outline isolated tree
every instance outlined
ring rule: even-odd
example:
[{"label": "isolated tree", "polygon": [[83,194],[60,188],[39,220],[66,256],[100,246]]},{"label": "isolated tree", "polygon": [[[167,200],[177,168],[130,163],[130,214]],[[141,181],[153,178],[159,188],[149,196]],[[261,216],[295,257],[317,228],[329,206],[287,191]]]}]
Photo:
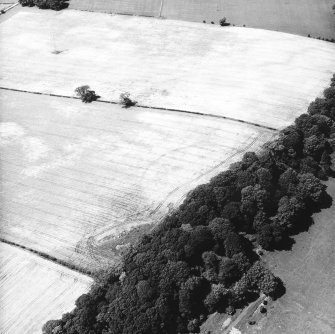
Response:
[{"label": "isolated tree", "polygon": [[89,103],[98,99],[98,95],[96,95],[95,91],[89,89],[91,88],[87,85],[85,85],[83,86],[77,87],[75,90],[76,95],[81,98],[82,102],[87,103]]},{"label": "isolated tree", "polygon": [[231,23],[227,23],[227,21],[226,17],[223,17],[219,22],[220,26],[229,26],[230,24]]},{"label": "isolated tree", "polygon": [[120,103],[124,108],[128,108],[136,105],[137,103],[137,101],[133,100],[130,98],[130,94],[129,92],[125,92],[125,93],[120,94]]}]

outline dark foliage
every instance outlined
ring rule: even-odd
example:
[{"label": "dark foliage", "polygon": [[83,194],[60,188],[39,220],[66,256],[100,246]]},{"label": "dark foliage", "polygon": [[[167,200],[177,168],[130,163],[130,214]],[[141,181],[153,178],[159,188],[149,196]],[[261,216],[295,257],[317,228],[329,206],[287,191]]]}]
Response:
[{"label": "dark foliage", "polygon": [[109,272],[102,275],[90,292],[78,298],[75,310],[64,315],[61,320],[50,321],[42,328],[45,334],[57,332],[65,334],[109,334],[194,333],[199,332],[199,327],[209,313],[217,311],[233,312],[258,296],[262,292],[274,298],[286,292],[282,282],[269,271],[253,251],[253,246],[245,236],[246,232],[253,235],[256,243],[265,249],[289,249],[292,243],[290,236],[303,230],[311,223],[310,214],[330,204],[323,184],[320,180],[332,175],[330,154],[334,145],[335,133],[335,75],[330,88],[326,89],[323,98],[316,99],[310,106],[307,113],[297,118],[294,124],[281,131],[278,139],[268,144],[260,155],[250,152],[246,153],[241,161],[213,178],[210,182],[191,191],[179,209],[164,220],[156,230],[142,238],[138,245],[132,248],[124,256],[122,274]]},{"label": "dark foliage", "polygon": [[19,0],[19,3],[23,6],[27,6],[31,7],[36,6],[41,9],[50,9],[58,11],[64,9],[68,7],[68,0]]},{"label": "dark foliage", "polygon": [[76,95],[85,103],[90,103],[97,100],[100,97],[95,93],[96,92],[92,90],[91,91],[89,86],[85,85],[86,86],[81,86],[76,88],[75,91]]},{"label": "dark foliage", "polygon": [[120,94],[120,103],[124,108],[128,108],[136,105],[137,103],[137,101],[131,99],[130,97],[130,93],[127,92],[125,93]]},{"label": "dark foliage", "polygon": [[229,22],[228,24],[226,17],[223,17],[219,22],[220,26],[229,26],[230,24]]}]

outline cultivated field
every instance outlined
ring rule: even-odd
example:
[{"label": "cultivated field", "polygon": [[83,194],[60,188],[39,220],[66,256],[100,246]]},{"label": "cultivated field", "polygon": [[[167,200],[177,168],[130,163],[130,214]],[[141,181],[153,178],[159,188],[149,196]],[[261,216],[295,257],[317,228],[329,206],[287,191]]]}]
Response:
[{"label": "cultivated field", "polygon": [[105,12],[110,13],[118,13],[153,16],[162,16],[163,18],[202,22],[204,19],[208,23],[214,21],[217,25],[222,17],[226,17],[230,23],[241,26],[245,25],[249,27],[266,29],[302,35],[306,36],[310,34],[315,37],[335,38],[335,21],[331,9],[334,3],[334,0],[219,0],[138,0],[134,1],[108,0],[70,0],[70,8],[74,9]]},{"label": "cultivated field", "polygon": [[294,118],[305,111],[308,105],[328,84],[335,67],[335,44],[287,34],[254,29],[212,26],[186,22],[101,14],[67,10],[63,12],[42,11],[35,8],[23,10],[1,24],[0,35],[2,46],[0,50],[1,70],[0,86],[18,89],[66,95],[73,95],[73,90],[80,85],[88,84],[104,99],[117,101],[121,92],[128,91],[141,105],[181,109],[230,117],[277,128],[290,124]]},{"label": "cultivated field", "polygon": [[92,279],[52,263],[32,254],[0,242],[0,332],[8,334],[40,334],[42,326],[47,320],[58,318],[64,313],[72,310],[74,306],[74,302],[80,294],[85,293],[89,289]]},{"label": "cultivated field", "polygon": [[[162,16],[170,19],[177,19],[202,22],[204,19],[209,23],[213,20],[217,25],[222,17],[226,17],[228,22],[235,25],[266,29],[284,32],[306,36],[309,34],[314,37],[335,38],[335,19],[331,9],[334,4],[334,0],[226,0],[164,0],[164,4],[162,12]],[[71,0],[72,8],[75,4],[83,0]]]},{"label": "cultivated field", "polygon": [[[35,95],[1,90],[0,97],[2,101],[1,122],[2,201],[3,237],[7,239],[81,265],[90,263],[90,268],[100,266],[106,254],[101,254],[96,248],[125,230],[141,224],[157,222],[173,207],[179,204],[186,193],[200,183],[207,181],[210,177],[227,168],[229,164],[240,158],[245,151],[256,150],[274,135],[272,131],[229,120],[165,111],[154,111],[138,108],[126,110],[117,105],[103,103],[83,104],[77,100]],[[109,250],[108,257],[113,257],[113,253]]]}]

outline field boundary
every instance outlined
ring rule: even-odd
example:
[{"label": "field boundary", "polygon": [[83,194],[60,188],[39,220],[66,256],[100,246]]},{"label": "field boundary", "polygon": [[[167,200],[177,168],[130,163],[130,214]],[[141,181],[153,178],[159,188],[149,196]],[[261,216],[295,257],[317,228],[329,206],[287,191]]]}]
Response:
[{"label": "field boundary", "polygon": [[3,15],[4,14],[11,9],[17,6],[18,4],[19,6],[19,2],[14,3],[12,2],[10,3],[1,3],[3,4],[7,4],[12,6],[6,7],[6,8],[2,10],[0,15]]},{"label": "field boundary", "polygon": [[48,254],[25,246],[14,242],[9,241],[1,237],[0,238],[0,242],[19,248],[34,254],[44,259],[52,262],[58,265],[60,265],[67,268],[68,269],[90,277],[93,277],[92,272],[71,264],[70,264],[63,260],[61,260],[55,257]]},{"label": "field boundary", "polygon": [[[280,129],[275,128],[248,121],[243,120],[226,116],[211,114],[204,113],[187,110],[170,108],[159,107],[137,104],[131,108],[139,108],[155,110],[162,110],[187,114],[202,116],[213,118],[224,119],[231,121],[247,124],[256,127],[261,128],[275,132],[279,132]],[[14,91],[23,93],[54,97],[72,99],[80,100],[79,97],[64,95],[31,91],[23,90],[12,88],[4,87],[0,86],[0,90]],[[95,101],[99,103],[106,103],[110,104],[119,105],[119,102],[113,101],[100,99]]]}]

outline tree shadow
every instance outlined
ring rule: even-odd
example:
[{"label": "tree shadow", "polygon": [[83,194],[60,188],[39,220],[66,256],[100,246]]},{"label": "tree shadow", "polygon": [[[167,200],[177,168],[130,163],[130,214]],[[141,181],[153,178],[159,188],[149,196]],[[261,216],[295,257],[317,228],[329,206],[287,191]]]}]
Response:
[{"label": "tree shadow", "polygon": [[310,226],[314,224],[314,219],[310,216],[305,216],[300,219],[299,219],[292,230],[290,234],[294,236],[295,235],[297,235],[302,232],[306,232],[309,230]]},{"label": "tree shadow", "polygon": [[286,292],[286,288],[282,280],[278,277],[276,279],[278,284],[277,288],[272,296],[270,297],[274,300],[276,300],[283,296]]},{"label": "tree shadow", "polygon": [[279,251],[283,251],[283,250],[287,251],[292,250],[293,245],[296,243],[294,239],[292,237],[288,236],[284,236],[282,240],[276,244],[276,245],[275,249]]},{"label": "tree shadow", "polygon": [[70,0],[64,0],[64,2],[62,4],[61,8],[59,10],[67,9],[69,7],[69,3],[67,2]]}]

